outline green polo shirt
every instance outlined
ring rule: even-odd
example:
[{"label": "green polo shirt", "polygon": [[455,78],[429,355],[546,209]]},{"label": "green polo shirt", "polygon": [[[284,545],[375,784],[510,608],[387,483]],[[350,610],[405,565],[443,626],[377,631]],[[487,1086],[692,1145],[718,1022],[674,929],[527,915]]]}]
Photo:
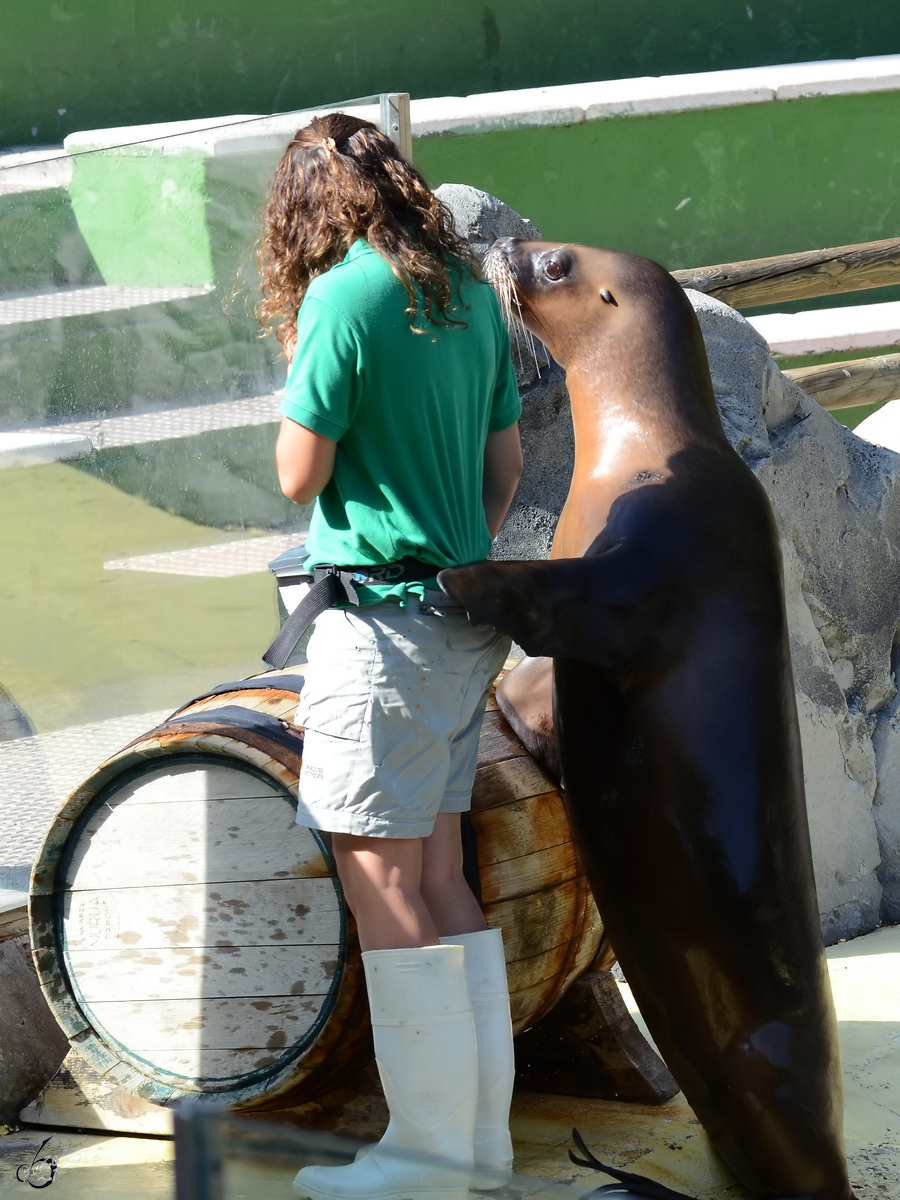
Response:
[{"label": "green polo shirt", "polygon": [[[411,556],[442,568],[485,559],[492,546],[482,502],[483,454],[488,433],[507,428],[519,419],[520,405],[507,334],[492,287],[465,275],[461,288],[465,308],[456,308],[451,315],[466,322],[466,328],[431,325],[423,315],[417,319],[418,334],[410,330],[407,293],[385,259],[361,239],[354,243],[343,261],[311,282],[298,314],[297,348],[288,376],[281,412],[292,420],[337,442],[334,475],[315,503],[308,535],[309,564],[380,565]],[[396,596],[403,604],[409,590],[421,596],[422,584],[359,588],[362,604]]]}]

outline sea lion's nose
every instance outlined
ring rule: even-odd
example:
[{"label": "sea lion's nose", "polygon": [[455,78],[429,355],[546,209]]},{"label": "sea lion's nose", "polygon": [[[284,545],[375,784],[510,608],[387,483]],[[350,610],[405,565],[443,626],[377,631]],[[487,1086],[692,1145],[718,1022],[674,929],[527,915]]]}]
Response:
[{"label": "sea lion's nose", "polygon": [[510,252],[518,245],[522,243],[523,239],[508,236],[496,239],[491,248],[496,251]]}]

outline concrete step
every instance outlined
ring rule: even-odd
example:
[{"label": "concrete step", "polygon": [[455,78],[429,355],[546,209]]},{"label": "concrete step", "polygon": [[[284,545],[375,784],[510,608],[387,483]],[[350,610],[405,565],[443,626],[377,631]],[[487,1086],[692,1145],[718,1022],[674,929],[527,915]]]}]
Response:
[{"label": "concrete step", "polygon": [[0,326],[13,325],[19,326],[36,322],[114,312],[129,312],[136,308],[205,295],[212,291],[213,287],[143,287],[100,284],[56,289],[49,291],[26,291],[18,293],[0,293]]},{"label": "concrete step", "polygon": [[259,341],[259,327],[248,311],[226,312],[222,295],[207,285],[161,286],[100,285],[84,287],[0,294],[0,371],[5,383],[0,422],[8,429],[76,419],[90,412],[114,413],[132,409],[269,393],[283,382],[284,370],[277,362],[277,346]]},{"label": "concrete step", "polygon": [[298,524],[299,510],[281,494],[274,471],[273,452],[281,391],[247,398],[171,408],[153,408],[122,415],[0,431],[0,469],[29,466],[64,460],[155,506],[214,527],[282,528]]},{"label": "concrete step", "polygon": [[276,423],[282,392],[274,392],[262,396],[166,409],[153,409],[116,417],[96,417],[83,420],[0,432],[0,468],[35,465],[39,463],[80,458],[100,450],[167,441],[213,431]]},{"label": "concrete step", "polygon": [[271,561],[279,555],[304,543],[306,538],[306,532],[295,531],[288,533],[246,539],[206,546],[105,561],[103,565],[105,570],[126,570],[200,577],[224,578],[266,571]]}]

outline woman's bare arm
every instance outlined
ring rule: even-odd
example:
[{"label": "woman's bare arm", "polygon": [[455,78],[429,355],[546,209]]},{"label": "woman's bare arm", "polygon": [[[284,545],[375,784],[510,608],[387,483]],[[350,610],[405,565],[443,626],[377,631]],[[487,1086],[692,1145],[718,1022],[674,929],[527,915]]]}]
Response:
[{"label": "woman's bare arm", "polygon": [[482,495],[487,523],[492,537],[496,537],[513,499],[523,468],[523,463],[518,422],[503,430],[488,434],[484,455],[484,467]]},{"label": "woman's bare arm", "polygon": [[276,467],[280,486],[285,495],[299,505],[309,504],[325,487],[333,474],[337,442],[312,431],[283,415],[275,449]]}]

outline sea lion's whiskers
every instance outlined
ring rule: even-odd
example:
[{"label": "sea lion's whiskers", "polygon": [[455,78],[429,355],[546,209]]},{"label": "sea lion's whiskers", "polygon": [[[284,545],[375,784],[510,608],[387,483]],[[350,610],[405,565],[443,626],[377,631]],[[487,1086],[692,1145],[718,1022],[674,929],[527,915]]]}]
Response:
[{"label": "sea lion's whiskers", "polygon": [[522,352],[522,342],[527,339],[539,379],[541,370],[534,336],[524,323],[520,301],[512,274],[504,257],[492,248],[485,258],[483,266],[484,275],[497,294],[503,316],[513,335],[519,367],[523,369]]},{"label": "sea lion's whiskers", "polygon": [[518,312],[518,322],[524,334],[527,335],[530,345],[538,377],[540,379],[540,366],[536,350],[536,345],[534,336],[530,330],[526,327],[522,316],[521,305],[517,292],[513,292],[513,298],[515,301]]}]

